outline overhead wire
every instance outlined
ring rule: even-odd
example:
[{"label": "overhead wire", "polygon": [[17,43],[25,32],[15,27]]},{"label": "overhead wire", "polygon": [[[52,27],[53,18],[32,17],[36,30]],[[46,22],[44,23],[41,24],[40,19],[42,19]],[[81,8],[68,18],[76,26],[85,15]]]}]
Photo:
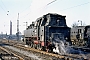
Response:
[{"label": "overhead wire", "polygon": [[[67,8],[61,10],[61,11],[73,8],[84,5],[90,3],[90,2],[88,2],[86,3],[74,6]],[[58,0],[54,0],[49,3],[47,4],[46,5],[45,7],[55,2],[56,1]],[[22,17],[24,17],[30,14],[31,13],[27,13],[27,14]],[[1,0],[5,8],[7,9],[2,0]],[[27,9],[29,9],[27,8],[23,11],[19,13],[21,13],[25,11]],[[1,8],[7,13],[2,7]],[[30,6],[31,6],[30,4],[29,8]]]},{"label": "overhead wire", "polygon": [[[67,10],[70,9],[81,6],[85,5],[90,3],[90,2],[85,2],[87,3],[84,3],[77,5],[67,8],[60,10],[61,11]],[[53,3],[58,0],[54,0],[54,1],[49,2],[51,3],[46,4],[46,6],[44,6],[44,8]],[[24,15],[26,16],[30,14],[29,12],[28,14]]]},{"label": "overhead wire", "polygon": [[[31,4],[23,10],[19,12],[20,15],[29,8],[30,8]],[[31,13],[28,13],[22,16],[19,17],[22,18],[22,17],[25,18],[25,16],[26,16]],[[13,18],[14,18],[14,17],[13,16]]]},{"label": "overhead wire", "polygon": [[56,1],[58,0],[54,0],[47,4],[48,5],[49,5],[55,2]]},{"label": "overhead wire", "polygon": [[62,11],[70,9],[77,7],[84,5],[89,4],[90,2],[87,2],[85,3],[74,6],[67,8],[66,8],[59,11]]},{"label": "overhead wire", "polygon": [[[5,5],[3,1],[1,0],[2,4],[3,4],[3,7],[5,7],[3,9],[5,11],[5,13],[7,16],[9,16],[10,19],[11,19],[11,14],[9,13],[10,12]],[[5,9],[4,9],[5,8]]]},{"label": "overhead wire", "polygon": [[[9,12],[6,7],[2,0],[1,0],[2,6],[0,5],[5,14],[7,14],[9,17],[10,19],[12,17],[9,13]],[[27,9],[29,9],[27,8],[23,11],[21,12],[23,12]],[[4,27],[6,26],[5,24]],[[30,4],[29,8],[30,6],[31,6]],[[14,18],[15,17],[13,17],[13,18]]]},{"label": "overhead wire", "polygon": [[1,1],[2,3],[5,8],[5,10],[2,6],[1,8],[4,10],[5,14],[9,15],[8,14],[8,12],[10,11],[8,11],[6,6],[5,5],[2,0]]},{"label": "overhead wire", "polygon": [[[4,8],[0,7],[8,14],[6,15],[11,16],[8,12],[7,8],[3,2],[2,0],[1,1],[6,10],[4,10]],[[32,5],[29,5],[28,7],[21,12],[19,12],[19,14],[22,13]],[[9,18],[13,19],[15,17],[10,18],[12,17]],[[28,15],[27,13],[26,15]]]},{"label": "overhead wire", "polygon": [[[90,2],[89,2],[82,4],[71,7],[64,9],[61,10],[61,11],[69,9],[80,6],[90,3]],[[58,0],[53,0],[55,1],[52,1],[46,5],[46,6],[51,4],[55,2],[56,1]],[[6,9],[7,9],[2,0],[1,1]],[[27,13],[25,16],[29,15],[31,13]],[[7,13],[2,7],[1,8]],[[29,8],[31,6],[30,4]],[[24,11],[20,12],[21,13]],[[26,7],[26,9],[27,9],[27,8]]]},{"label": "overhead wire", "polygon": [[6,9],[7,10],[6,6],[5,5],[2,0],[1,1],[2,3]]},{"label": "overhead wire", "polygon": [[32,5],[30,5],[22,11],[20,13],[24,12],[24,11],[30,7]]},{"label": "overhead wire", "polygon": [[4,12],[5,13],[7,13],[1,5],[0,6],[1,8]]},{"label": "overhead wire", "polygon": [[[44,8],[49,5],[55,2],[56,1],[58,0],[54,0],[50,2],[43,7],[41,8]],[[30,14],[30,13],[25,14],[27,15],[23,15],[26,16]],[[40,9],[37,11],[40,11],[41,7]]]},{"label": "overhead wire", "polygon": [[[19,14],[21,14],[32,5],[29,5],[28,7],[23,10],[24,11],[19,12]],[[30,13],[28,13],[24,15],[19,18],[24,17]]]}]

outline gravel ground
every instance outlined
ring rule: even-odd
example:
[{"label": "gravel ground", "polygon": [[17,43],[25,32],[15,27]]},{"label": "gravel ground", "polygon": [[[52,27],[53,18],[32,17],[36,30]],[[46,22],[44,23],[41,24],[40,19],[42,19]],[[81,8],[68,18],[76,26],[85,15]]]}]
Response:
[{"label": "gravel ground", "polygon": [[[29,51],[27,51],[13,47],[14,46],[6,46],[5,44],[5,48],[6,47],[13,50],[18,52],[22,54],[35,59],[35,60],[54,60],[49,57],[49,56],[44,58],[37,54],[35,54]],[[90,53],[86,53],[88,54],[78,54],[86,58],[88,58],[88,60],[90,60]],[[47,58],[48,59],[46,59],[46,58]]]},{"label": "gravel ground", "polygon": [[19,49],[11,46],[3,46],[5,47],[13,50],[14,51],[18,52],[24,55],[32,58],[38,60],[44,60],[38,56],[37,56],[34,54],[30,52],[22,50],[23,49]]},{"label": "gravel ground", "polygon": [[[46,58],[48,59],[41,57],[41,56],[28,51],[25,51],[21,49],[15,48],[17,47],[10,46],[6,46],[4,47],[14,50],[12,51],[16,51],[24,55],[32,58],[36,60],[48,60],[46,59],[51,60],[53,60],[49,57]],[[81,54],[82,56],[88,58],[88,60],[90,60],[90,53],[88,54]]]}]

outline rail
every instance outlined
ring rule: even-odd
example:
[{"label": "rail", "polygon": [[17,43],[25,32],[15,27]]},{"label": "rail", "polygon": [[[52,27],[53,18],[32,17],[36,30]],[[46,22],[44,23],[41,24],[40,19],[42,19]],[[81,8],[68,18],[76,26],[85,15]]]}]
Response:
[{"label": "rail", "polygon": [[1,49],[8,53],[9,55],[10,53],[14,55],[14,56],[19,58],[19,60],[25,60],[23,58],[12,52],[7,50],[4,48],[0,46],[0,50]]},{"label": "rail", "polygon": [[[15,47],[29,51],[31,51],[42,54],[54,57],[67,60],[73,60],[74,58],[78,59],[81,58],[79,59],[83,58],[83,60],[88,60],[86,58],[78,55],[71,54],[61,55],[50,53],[43,51],[32,48],[28,47],[25,47],[25,45],[19,44],[14,44],[18,42],[15,41],[9,41],[9,43],[8,44],[13,45]],[[12,42],[12,44],[10,43]]]}]

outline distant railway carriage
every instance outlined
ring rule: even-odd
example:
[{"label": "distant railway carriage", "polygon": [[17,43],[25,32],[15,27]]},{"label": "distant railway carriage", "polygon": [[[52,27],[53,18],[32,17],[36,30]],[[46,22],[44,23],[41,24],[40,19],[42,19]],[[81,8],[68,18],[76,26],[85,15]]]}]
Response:
[{"label": "distant railway carriage", "polygon": [[72,28],[71,29],[71,34],[70,32],[71,37],[70,35],[71,39],[73,45],[81,46],[85,46],[90,47],[90,26],[77,26]]},{"label": "distant railway carriage", "polygon": [[49,14],[44,15],[36,20],[35,22],[31,22],[33,23],[29,25],[31,26],[27,26],[29,27],[24,31],[24,33],[26,44],[30,45],[32,47],[36,48],[40,48],[44,50],[48,49],[46,48],[50,46],[51,43],[52,48],[54,46],[53,43],[59,43],[61,39],[62,40],[70,41],[70,28],[66,25],[66,21],[65,17],[67,16],[63,16],[58,14],[47,13]]}]

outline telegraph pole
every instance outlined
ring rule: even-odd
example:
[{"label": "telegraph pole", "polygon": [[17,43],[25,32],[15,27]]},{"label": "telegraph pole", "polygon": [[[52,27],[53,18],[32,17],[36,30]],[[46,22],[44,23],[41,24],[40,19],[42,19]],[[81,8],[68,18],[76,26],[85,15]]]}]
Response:
[{"label": "telegraph pole", "polygon": [[17,42],[19,39],[19,14],[18,12],[17,24],[17,34],[16,32],[17,38]]}]

